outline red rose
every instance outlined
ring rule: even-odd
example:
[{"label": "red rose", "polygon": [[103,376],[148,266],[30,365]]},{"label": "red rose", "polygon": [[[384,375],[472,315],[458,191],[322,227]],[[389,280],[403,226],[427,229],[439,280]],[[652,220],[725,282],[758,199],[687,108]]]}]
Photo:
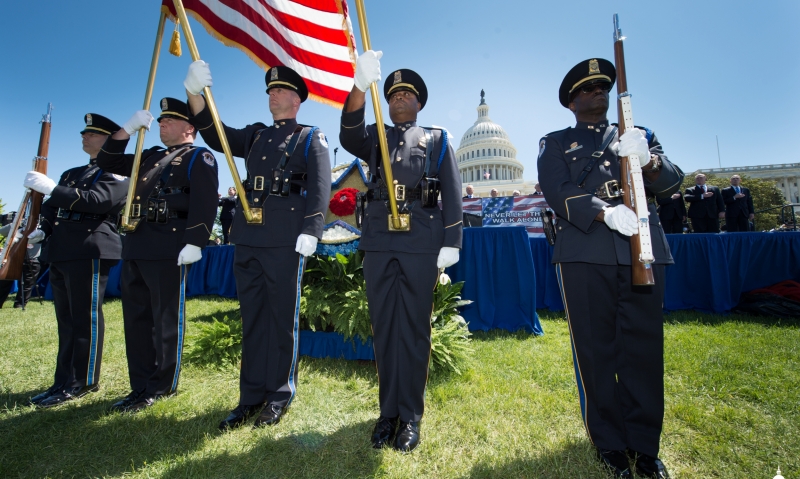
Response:
[{"label": "red rose", "polygon": [[341,217],[350,215],[355,212],[356,202],[356,197],[358,190],[354,188],[345,188],[336,192],[335,192],[329,203],[329,209],[337,216]]}]

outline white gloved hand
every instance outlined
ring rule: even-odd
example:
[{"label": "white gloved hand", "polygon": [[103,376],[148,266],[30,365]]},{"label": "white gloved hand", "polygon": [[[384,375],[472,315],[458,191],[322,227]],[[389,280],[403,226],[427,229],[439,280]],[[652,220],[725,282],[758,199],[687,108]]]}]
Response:
[{"label": "white gloved hand", "polygon": [[123,126],[124,131],[132,136],[142,128],[150,130],[150,125],[154,118],[150,112],[146,110],[139,110],[133,114],[133,115]]},{"label": "white gloved hand", "polygon": [[191,244],[187,244],[180,252],[178,258],[178,265],[186,265],[194,263],[198,261],[202,258],[202,251],[200,247]]},{"label": "white gloved hand", "polygon": [[378,51],[368,50],[358,57],[356,64],[356,69],[354,79],[355,86],[364,93],[369,88],[372,83],[381,81],[380,61],[379,61],[382,56],[382,51]]},{"label": "white gloved hand", "polygon": [[311,256],[316,250],[318,240],[315,236],[304,234],[300,234],[297,239],[295,251],[302,255],[306,257]]},{"label": "white gloved hand", "polygon": [[44,231],[40,229],[35,229],[32,233],[28,235],[28,242],[31,244],[36,244],[41,242],[45,239],[45,235]]},{"label": "white gloved hand", "polygon": [[209,87],[213,86],[213,81],[208,64],[202,60],[198,60],[191,63],[188,70],[187,75],[184,81],[184,86],[189,93],[193,95],[199,95],[205,87]]},{"label": "white gloved hand", "polygon": [[650,162],[650,153],[647,141],[642,131],[634,128],[627,131],[621,136],[618,145],[618,157],[627,157],[631,155],[637,155],[641,166],[643,167]]},{"label": "white gloved hand", "polygon": [[43,174],[35,171],[31,171],[26,174],[25,179],[23,183],[24,187],[36,191],[45,195],[50,195],[55,187],[56,186],[56,182]]},{"label": "white gloved hand", "polygon": [[437,259],[437,268],[445,268],[451,266],[455,264],[459,261],[459,249],[452,247],[441,247],[439,255]]},{"label": "white gloved hand", "polygon": [[620,205],[616,206],[607,206],[603,208],[604,214],[604,221],[610,229],[615,230],[626,236],[631,236],[638,233],[638,219],[636,215],[631,209],[624,205]]}]

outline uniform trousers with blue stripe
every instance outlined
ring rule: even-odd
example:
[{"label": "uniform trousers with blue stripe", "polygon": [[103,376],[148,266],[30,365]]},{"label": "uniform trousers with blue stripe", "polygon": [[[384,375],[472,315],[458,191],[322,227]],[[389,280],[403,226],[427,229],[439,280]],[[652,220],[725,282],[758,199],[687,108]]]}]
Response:
[{"label": "uniform trousers with blue stripe", "polygon": [[583,422],[592,443],[598,448],[613,450],[631,449],[657,458],[664,412],[663,303],[665,278],[663,265],[653,265],[655,286],[633,286],[631,280],[631,266],[578,263],[559,263],[557,267],[570,333],[573,359]]},{"label": "uniform trousers with blue stripe", "polygon": [[122,288],[122,304],[127,358],[131,388],[135,391],[143,391],[148,395],[160,395],[171,394],[177,390],[181,367],[186,323],[185,318],[185,281],[188,266],[178,266],[175,259],[162,260],[124,260],[121,277]]},{"label": "uniform trousers with blue stripe", "polygon": [[296,393],[297,381],[298,331],[304,257],[296,252],[294,247],[253,247],[236,244],[234,256],[234,272],[243,325],[242,352],[242,363],[240,377],[240,405],[273,404],[288,408]]},{"label": "uniform trousers with blue stripe", "polygon": [[363,268],[373,334],[373,344],[379,379],[380,416],[399,419],[405,422],[420,421],[424,412],[424,401],[431,350],[431,319],[435,287],[438,277],[437,254],[417,254],[397,252],[367,251],[364,258]]},{"label": "uniform trousers with blue stripe", "polygon": [[96,385],[99,381],[104,339],[104,319],[102,305],[109,271],[120,260],[96,259],[53,262],[50,266],[49,279],[53,295],[59,339],[54,385],[61,385],[64,389]]}]

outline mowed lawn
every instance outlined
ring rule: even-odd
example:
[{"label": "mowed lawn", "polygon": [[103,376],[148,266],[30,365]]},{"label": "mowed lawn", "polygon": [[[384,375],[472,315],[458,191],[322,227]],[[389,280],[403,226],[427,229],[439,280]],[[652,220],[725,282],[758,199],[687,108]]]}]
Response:
[{"label": "mowed lawn", "polygon": [[[497,331],[474,334],[475,359],[464,375],[430,378],[420,447],[410,455],[370,448],[369,436],[378,412],[376,371],[373,363],[300,357],[298,394],[288,413],[276,427],[256,430],[246,427],[223,435],[215,428],[238,400],[238,369],[233,366],[216,369],[185,365],[178,394],[137,415],[106,414],[107,406],[129,392],[120,302],[111,299],[105,303],[106,339],[100,392],[61,407],[42,411],[24,405],[27,399],[52,383],[57,337],[52,303],[33,301],[26,312],[12,309],[10,300],[0,312],[0,477],[278,478],[607,478],[595,462],[592,449],[581,424],[566,324],[561,313],[540,311],[545,336]],[[674,478],[772,478],[779,466],[787,479],[800,477],[800,321],[680,312],[666,316],[666,412],[661,454]],[[187,309],[191,325],[237,309],[236,301],[212,297],[190,298]]]}]

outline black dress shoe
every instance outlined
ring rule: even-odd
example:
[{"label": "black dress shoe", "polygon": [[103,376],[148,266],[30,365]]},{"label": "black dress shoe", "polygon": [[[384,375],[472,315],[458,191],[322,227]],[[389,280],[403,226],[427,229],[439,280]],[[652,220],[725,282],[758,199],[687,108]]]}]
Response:
[{"label": "black dress shoe", "polygon": [[99,387],[96,383],[95,385],[78,387],[65,389],[55,392],[48,397],[42,400],[36,404],[37,408],[48,408],[60,405],[69,401],[81,398],[88,394],[99,390]]},{"label": "black dress shoe", "polygon": [[62,387],[61,385],[53,385],[45,391],[36,395],[29,400],[29,405],[36,405],[50,396],[55,393],[61,391]]},{"label": "black dress shoe", "polygon": [[280,420],[286,409],[276,404],[267,404],[261,412],[261,413],[254,422],[254,428],[265,426],[269,426],[277,424]]},{"label": "black dress shoe", "polygon": [[401,421],[397,430],[393,448],[402,452],[410,452],[416,448],[420,441],[419,428],[419,422],[411,421],[407,422]]},{"label": "black dress shoe", "polygon": [[608,450],[597,448],[596,450],[598,459],[612,472],[615,478],[628,479],[632,479],[632,474],[630,469],[630,465],[628,457],[625,451]]},{"label": "black dress shoe", "polygon": [[142,394],[124,411],[126,412],[133,413],[141,411],[154,405],[157,400],[162,398],[162,395],[148,394]]},{"label": "black dress shoe", "polygon": [[398,418],[389,418],[380,416],[377,421],[373,430],[371,439],[373,448],[379,449],[391,444],[394,438],[398,422]]},{"label": "black dress shoe", "polygon": [[219,429],[223,431],[240,427],[261,408],[263,404],[251,405],[243,405],[239,404],[219,425]]},{"label": "black dress shoe", "polygon": [[633,451],[630,451],[634,457],[635,469],[638,476],[650,479],[669,479],[670,477],[664,465],[660,459],[644,454]]},{"label": "black dress shoe", "polygon": [[131,405],[138,400],[141,395],[144,394],[144,390],[140,390],[136,391],[133,391],[126,396],[121,400],[113,404],[112,405],[109,410],[111,412],[126,412]]}]

